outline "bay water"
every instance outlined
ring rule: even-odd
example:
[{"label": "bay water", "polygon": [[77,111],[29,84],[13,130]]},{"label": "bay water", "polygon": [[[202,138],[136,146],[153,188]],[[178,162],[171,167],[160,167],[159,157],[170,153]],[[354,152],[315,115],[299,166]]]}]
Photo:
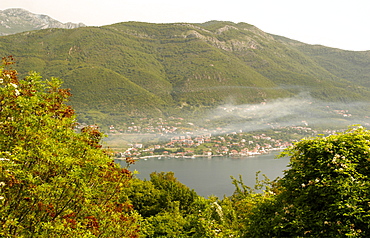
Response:
[{"label": "bay water", "polygon": [[[255,186],[256,176],[256,172],[261,171],[260,174],[264,174],[271,180],[283,176],[283,171],[288,169],[289,158],[282,158],[276,159],[278,152],[268,154],[245,157],[203,157],[187,158],[155,157],[137,160],[136,163],[130,166],[131,171],[137,171],[136,177],[143,179],[149,180],[151,172],[174,172],[175,177],[183,184],[196,191],[198,195],[206,197],[214,195],[220,198],[232,195],[236,188],[232,183],[231,175],[238,179],[241,174],[244,184],[251,187]],[[125,161],[115,161],[125,166]],[[259,176],[261,180],[264,177]]]}]

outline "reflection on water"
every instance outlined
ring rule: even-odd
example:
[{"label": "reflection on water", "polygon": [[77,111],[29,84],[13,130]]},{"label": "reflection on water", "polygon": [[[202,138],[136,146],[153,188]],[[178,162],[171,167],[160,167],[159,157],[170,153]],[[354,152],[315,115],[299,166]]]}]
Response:
[{"label": "reflection on water", "polygon": [[[230,196],[234,192],[235,188],[230,177],[231,176],[238,178],[239,175],[242,175],[244,183],[249,186],[253,187],[255,183],[255,178],[256,172],[260,171],[272,180],[283,175],[283,170],[287,169],[289,158],[274,159],[277,153],[262,155],[251,157],[215,157],[209,158],[205,157],[189,158],[149,158],[145,160],[139,160],[129,168],[132,171],[136,170],[140,173],[135,176],[141,179],[149,179],[150,172],[167,172],[172,171],[180,182],[195,190],[199,195],[207,197],[210,195],[215,195],[221,198],[225,195]],[[124,166],[125,162],[116,160],[120,163]]]}]

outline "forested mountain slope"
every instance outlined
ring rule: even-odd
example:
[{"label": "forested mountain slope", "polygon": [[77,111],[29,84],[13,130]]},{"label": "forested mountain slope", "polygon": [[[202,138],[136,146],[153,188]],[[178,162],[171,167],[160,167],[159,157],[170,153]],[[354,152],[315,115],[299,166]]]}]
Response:
[{"label": "forested mountain slope", "polygon": [[279,98],[291,97],[303,92],[318,100],[345,103],[369,100],[370,52],[351,52],[319,46],[308,45],[281,37],[268,34],[249,24],[212,21],[201,24],[176,23],[172,24],[155,24],[136,22],[128,22],[99,27],[88,27],[73,29],[47,29],[0,37],[0,56],[13,55],[18,63],[17,69],[22,76],[30,70],[36,70],[46,77],[56,76],[64,80],[64,87],[70,87],[73,95],[71,103],[76,108],[81,120],[91,123],[104,121],[108,123],[130,117],[162,116],[177,115],[193,115],[226,103],[239,104],[267,102]]}]

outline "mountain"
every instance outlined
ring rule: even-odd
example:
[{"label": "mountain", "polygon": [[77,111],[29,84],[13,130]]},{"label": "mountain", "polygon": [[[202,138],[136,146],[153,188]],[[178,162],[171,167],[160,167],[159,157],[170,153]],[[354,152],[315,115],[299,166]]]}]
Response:
[{"label": "mountain", "polygon": [[120,123],[128,118],[174,116],[197,116],[224,104],[234,105],[267,103],[278,99],[293,97],[304,93],[314,100],[337,103],[369,102],[370,98],[370,52],[354,52],[306,44],[266,33],[254,26],[244,23],[212,21],[199,24],[180,23],[168,24],[155,24],[139,22],[128,22],[99,27],[87,27],[72,29],[45,29],[0,37],[0,56],[13,55],[17,61],[17,68],[21,76],[33,69],[48,79],[52,76],[62,78],[65,82],[64,86],[70,88],[73,95],[71,103],[77,110],[81,121],[90,122]]},{"label": "mountain", "polygon": [[11,8],[13,9],[8,9],[1,11],[0,9],[0,35],[6,35],[13,34],[21,32],[36,30],[50,28],[60,28],[71,29],[86,26],[82,23],[77,23],[79,24],[69,22],[67,23],[62,23],[46,15],[36,14],[30,12],[23,9],[17,8]]}]

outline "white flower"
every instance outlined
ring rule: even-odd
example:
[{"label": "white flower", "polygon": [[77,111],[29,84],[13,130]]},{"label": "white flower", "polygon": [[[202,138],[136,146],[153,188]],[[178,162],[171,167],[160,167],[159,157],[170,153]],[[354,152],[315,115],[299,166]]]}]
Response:
[{"label": "white flower", "polygon": [[2,196],[0,196],[0,200],[4,199],[4,197]]},{"label": "white flower", "polygon": [[20,95],[20,93],[16,88],[15,90],[15,95],[18,96]]},{"label": "white flower", "polygon": [[2,78],[0,78],[0,83],[3,83],[4,81],[4,79]]},{"label": "white flower", "polygon": [[13,83],[9,83],[15,88],[19,87],[15,84]]},{"label": "white flower", "polygon": [[0,187],[5,186],[5,183],[4,182],[0,182]]}]

